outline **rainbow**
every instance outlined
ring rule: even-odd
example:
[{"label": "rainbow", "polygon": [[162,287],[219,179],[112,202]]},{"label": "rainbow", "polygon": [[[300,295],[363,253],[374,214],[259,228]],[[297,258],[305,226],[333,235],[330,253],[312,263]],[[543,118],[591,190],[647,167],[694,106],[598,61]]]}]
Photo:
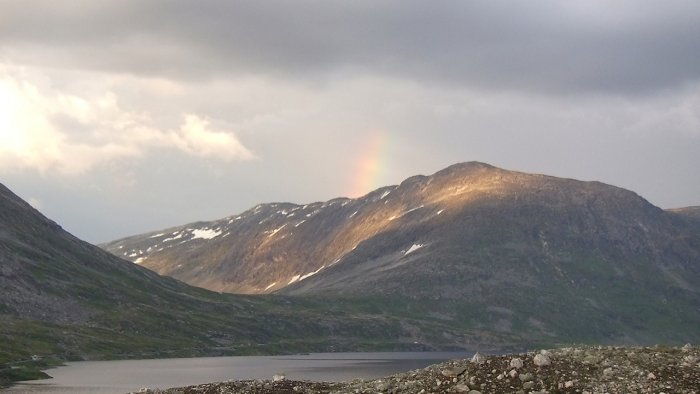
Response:
[{"label": "rainbow", "polygon": [[383,130],[375,129],[370,131],[371,135],[365,139],[364,146],[354,164],[354,171],[348,196],[354,198],[361,196],[381,186],[384,178],[388,160],[388,138],[387,133]]}]

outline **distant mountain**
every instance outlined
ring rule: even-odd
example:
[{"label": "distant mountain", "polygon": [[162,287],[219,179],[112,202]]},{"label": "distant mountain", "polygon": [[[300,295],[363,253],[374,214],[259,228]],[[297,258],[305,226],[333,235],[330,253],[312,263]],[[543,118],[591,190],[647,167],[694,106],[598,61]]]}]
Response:
[{"label": "distant mountain", "polygon": [[384,187],[355,200],[342,198],[304,205],[285,203],[261,204],[246,212],[217,221],[196,223],[118,240],[102,246],[108,250],[162,274],[217,291],[357,298],[375,297],[379,300],[412,300],[427,307],[430,314],[448,322],[470,317],[477,327],[504,333],[533,332],[560,338],[607,338],[619,341],[640,342],[663,338],[678,340],[700,336],[700,231],[677,213],[662,211],[633,192],[597,182],[586,182],[503,170],[486,164],[473,162],[454,165],[429,176],[413,176],[397,186]]},{"label": "distant mountain", "polygon": [[[558,264],[566,264],[574,251],[612,262],[622,259],[654,260],[666,268],[661,276],[680,285],[685,277],[694,282],[682,286],[698,288],[698,252],[696,246],[682,243],[687,229],[682,222],[629,191],[596,182],[586,182],[506,171],[481,163],[465,163],[450,167],[429,177],[415,176],[396,186],[384,187],[356,200],[340,198],[301,206],[287,203],[262,204],[242,214],[211,222],[200,222],[119,240],[102,246],[109,251],[162,274],[172,276],[194,285],[221,291],[241,293],[264,293],[282,290],[297,293],[326,289],[345,292],[392,292],[388,287],[405,285],[405,280],[385,281],[385,276],[429,266],[417,279],[423,287],[427,275],[438,275],[432,268],[458,264],[469,256],[473,261],[500,260],[504,264],[528,259],[546,263],[557,278],[566,274]],[[688,208],[676,212],[700,218],[700,209]],[[663,256],[671,244],[686,256]],[[526,263],[510,265],[509,270],[517,269]],[[395,289],[401,293],[411,293],[405,289]]]},{"label": "distant mountain", "polygon": [[700,223],[700,206],[694,206],[690,207],[686,207],[666,210],[669,212],[679,215],[695,222]]}]

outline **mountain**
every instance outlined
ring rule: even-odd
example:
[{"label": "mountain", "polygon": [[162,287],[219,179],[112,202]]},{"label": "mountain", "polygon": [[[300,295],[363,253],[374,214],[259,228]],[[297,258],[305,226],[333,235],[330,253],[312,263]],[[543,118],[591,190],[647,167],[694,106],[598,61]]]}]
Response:
[{"label": "mountain", "polygon": [[687,219],[693,222],[700,224],[700,206],[695,206],[691,207],[687,207],[671,209],[667,210],[669,212],[678,215]]},{"label": "mountain", "polygon": [[[0,382],[32,376],[23,374],[22,369],[10,368],[11,362],[26,368],[28,359],[35,354],[63,360],[234,354],[261,354],[333,350],[394,349],[455,347],[455,342],[442,337],[443,333],[452,337],[463,334],[464,330],[426,321],[411,323],[411,331],[403,328],[404,317],[381,314],[363,307],[344,308],[342,303],[275,296],[245,296],[214,293],[165,277],[108,253],[76,238],[42,215],[4,186],[0,185],[0,322]],[[426,341],[417,345],[414,338],[417,331]]]},{"label": "mountain", "polygon": [[[263,204],[241,214],[212,222],[201,222],[123,239],[103,245],[105,249],[162,274],[172,276],[194,285],[220,291],[243,293],[289,292],[300,293],[324,291],[364,293],[368,291],[410,293],[407,288],[391,290],[386,287],[404,285],[405,280],[385,281],[385,276],[427,267],[416,285],[425,284],[426,275],[439,275],[432,268],[453,264],[464,267],[457,260],[516,262],[508,265],[511,271],[531,260],[546,263],[557,277],[566,276],[562,265],[579,253],[606,261],[633,260],[655,260],[663,270],[661,276],[685,288],[698,288],[698,251],[695,246],[686,242],[688,228],[682,222],[629,191],[596,182],[585,182],[502,170],[482,163],[465,163],[450,167],[431,176],[414,176],[396,186],[384,187],[356,200],[342,198],[304,205],[284,203]],[[684,215],[700,217],[700,210],[682,210]],[[664,256],[669,247],[678,249],[676,255]]]},{"label": "mountain", "polygon": [[404,310],[413,308],[444,322],[463,321],[465,327],[503,333],[534,332],[545,337],[579,340],[597,339],[627,342],[700,339],[700,231],[682,215],[657,208],[633,192],[605,184],[508,171],[479,162],[457,164],[429,176],[414,176],[397,185],[381,188],[355,200],[342,198],[304,205],[285,203],[263,204],[241,214],[210,222],[200,222],[111,242],[102,247],[164,275],[169,275],[194,285],[225,292],[278,294],[365,299],[384,305],[391,303]]}]

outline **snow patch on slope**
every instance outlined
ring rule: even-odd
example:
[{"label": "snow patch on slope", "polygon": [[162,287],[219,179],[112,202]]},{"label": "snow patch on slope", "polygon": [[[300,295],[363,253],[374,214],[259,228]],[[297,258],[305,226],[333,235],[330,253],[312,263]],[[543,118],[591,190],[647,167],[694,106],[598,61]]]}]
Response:
[{"label": "snow patch on slope", "polygon": [[409,254],[423,247],[425,245],[421,243],[422,244],[413,244],[404,254],[404,256]]},{"label": "snow patch on slope", "polygon": [[324,264],[323,266],[318,269],[317,270],[306,274],[300,277],[299,280],[301,281],[307,278],[316,274],[326,267]]},{"label": "snow patch on slope", "polygon": [[268,237],[270,237],[274,236],[274,235],[285,227],[286,227],[287,224],[284,224],[280,227],[270,231]]},{"label": "snow patch on slope", "polygon": [[410,209],[407,211],[402,214],[404,215],[419,209],[424,208],[424,205],[420,205],[420,206]]},{"label": "snow patch on slope", "polygon": [[420,206],[410,209],[401,213],[397,215],[393,215],[387,219],[390,221],[392,221],[396,219],[404,216],[410,213],[419,209],[424,208],[424,205],[420,205]]},{"label": "snow patch on slope", "polygon": [[222,234],[222,230],[215,230],[206,228],[204,229],[196,229],[192,230],[192,234],[193,234],[192,240],[197,239],[208,239],[206,240],[212,239]]},{"label": "snow patch on slope", "polygon": [[175,232],[171,234],[173,235],[173,237],[167,238],[162,240],[162,242],[167,242],[182,238],[184,235],[184,233]]}]

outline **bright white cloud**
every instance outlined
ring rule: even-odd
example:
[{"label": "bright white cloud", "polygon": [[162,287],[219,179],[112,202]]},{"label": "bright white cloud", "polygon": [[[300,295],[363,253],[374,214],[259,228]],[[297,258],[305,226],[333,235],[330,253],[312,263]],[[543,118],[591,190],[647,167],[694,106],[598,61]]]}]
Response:
[{"label": "bright white cloud", "polygon": [[127,110],[120,107],[116,94],[108,90],[95,94],[86,93],[81,95],[66,93],[51,87],[41,86],[21,77],[14,76],[0,68],[0,165],[2,169],[33,169],[43,173],[54,171],[64,174],[80,174],[108,161],[145,155],[153,148],[175,149],[188,155],[227,161],[253,159],[254,155],[229,130],[213,130],[208,120],[197,114],[184,114],[182,126],[172,129],[159,127],[147,113]]},{"label": "bright white cloud", "polygon": [[190,154],[205,157],[216,157],[223,160],[242,159],[250,159],[255,156],[239,142],[236,137],[229,133],[220,131],[214,131],[209,128],[209,122],[194,114],[187,114],[185,118],[184,122],[179,131],[169,133],[169,137],[166,142],[166,145],[171,143],[179,149]]}]

